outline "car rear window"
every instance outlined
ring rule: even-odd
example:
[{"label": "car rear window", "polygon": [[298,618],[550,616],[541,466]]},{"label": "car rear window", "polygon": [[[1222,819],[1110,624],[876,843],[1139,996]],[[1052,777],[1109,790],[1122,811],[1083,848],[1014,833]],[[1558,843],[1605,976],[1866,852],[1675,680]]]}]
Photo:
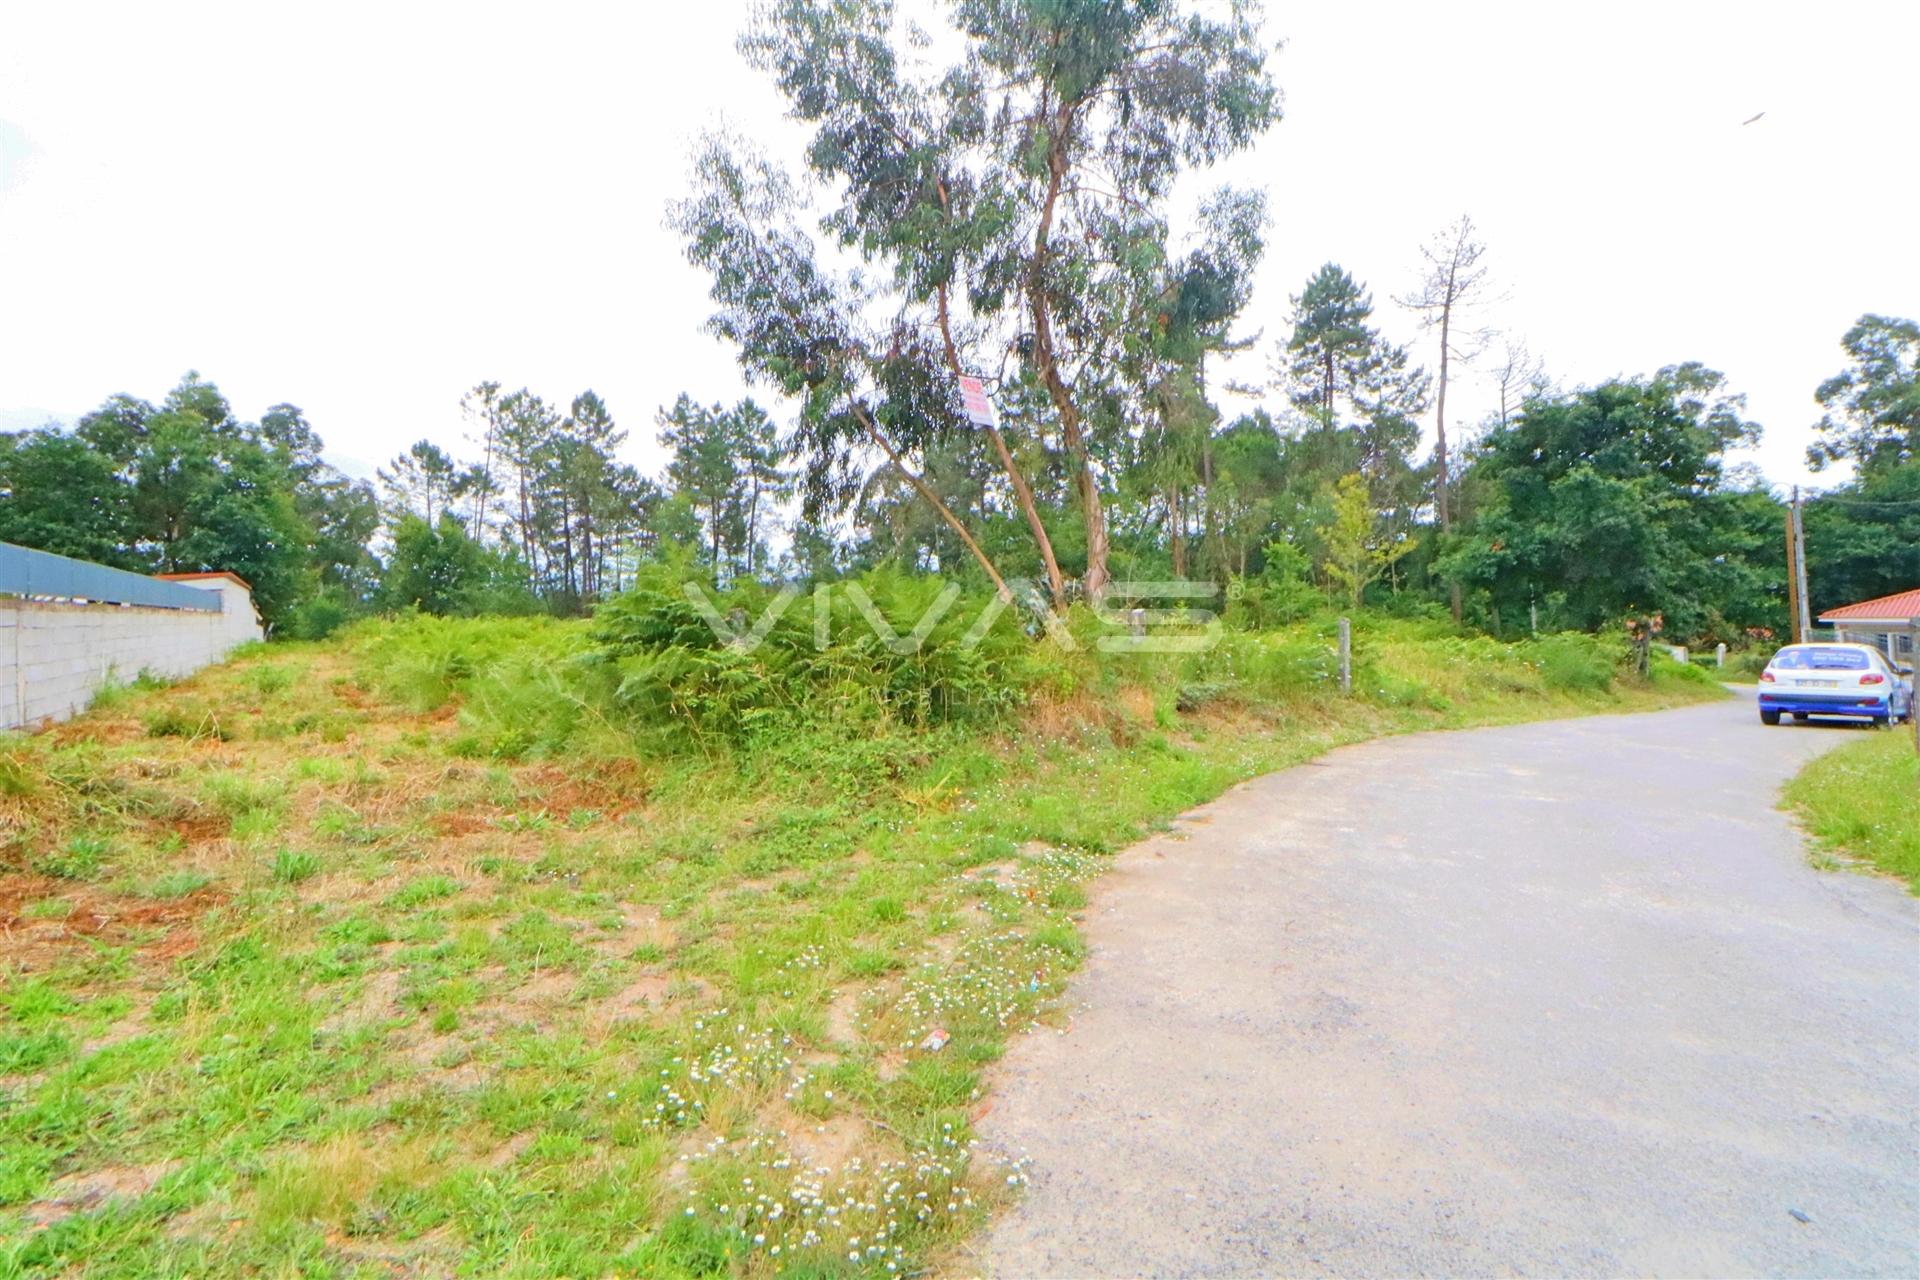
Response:
[{"label": "car rear window", "polygon": [[1788,648],[1779,652],[1771,663],[1776,669],[1795,670],[1865,670],[1869,668],[1869,656],[1862,650],[1835,648]]}]

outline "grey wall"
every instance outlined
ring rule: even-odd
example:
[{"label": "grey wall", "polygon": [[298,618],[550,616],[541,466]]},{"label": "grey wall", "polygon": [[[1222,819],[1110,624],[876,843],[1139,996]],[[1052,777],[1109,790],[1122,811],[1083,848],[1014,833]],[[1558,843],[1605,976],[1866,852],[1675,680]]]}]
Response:
[{"label": "grey wall", "polygon": [[112,681],[130,681],[144,671],[174,679],[219,660],[240,644],[263,637],[248,589],[234,581],[223,579],[193,583],[193,587],[218,594],[222,607],[218,612],[93,603],[47,602],[0,598],[0,727],[11,728],[64,719],[85,709],[98,689]]}]

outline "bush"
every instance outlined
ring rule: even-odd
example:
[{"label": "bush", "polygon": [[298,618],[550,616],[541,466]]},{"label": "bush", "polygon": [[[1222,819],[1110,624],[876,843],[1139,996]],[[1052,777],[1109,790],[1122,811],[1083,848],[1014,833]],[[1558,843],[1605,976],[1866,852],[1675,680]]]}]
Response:
[{"label": "bush", "polygon": [[1547,686],[1560,691],[1604,691],[1611,686],[1616,673],[1620,656],[1615,648],[1599,637],[1576,632],[1544,635],[1526,644]]},{"label": "bush", "polygon": [[344,626],[351,616],[349,604],[344,595],[334,589],[324,589],[300,602],[292,612],[285,629],[289,637],[298,640],[316,641],[328,638]]},{"label": "bush", "polygon": [[810,598],[744,581],[724,590],[688,590],[679,569],[661,564],[643,572],[634,589],[602,607],[595,619],[586,662],[609,672],[614,704],[642,725],[678,728],[698,740],[719,739],[739,743],[778,737],[802,726],[830,724],[854,734],[892,725],[922,727],[939,723],[992,720],[1023,699],[1031,672],[1025,661],[1032,647],[1013,610],[999,612],[982,635],[973,635],[991,601],[978,597],[947,597],[950,588],[938,580],[877,571]]}]

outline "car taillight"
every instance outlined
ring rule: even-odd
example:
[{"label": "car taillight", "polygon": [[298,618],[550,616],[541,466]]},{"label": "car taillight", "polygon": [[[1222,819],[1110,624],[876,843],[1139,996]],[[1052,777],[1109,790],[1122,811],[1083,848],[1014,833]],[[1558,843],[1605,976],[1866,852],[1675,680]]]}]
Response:
[{"label": "car taillight", "polygon": [[1771,683],[1775,682],[1775,678],[1770,669],[1761,671],[1759,678],[1760,682]]},{"label": "car taillight", "polygon": [[1860,677],[1860,684],[1865,685],[1873,685],[1880,684],[1885,682],[1885,677],[1878,673],[1870,673]]}]

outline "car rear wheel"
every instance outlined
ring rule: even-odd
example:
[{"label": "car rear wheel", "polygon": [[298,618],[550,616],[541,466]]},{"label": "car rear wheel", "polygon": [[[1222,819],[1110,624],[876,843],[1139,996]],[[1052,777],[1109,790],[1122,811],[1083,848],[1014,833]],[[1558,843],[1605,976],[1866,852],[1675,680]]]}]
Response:
[{"label": "car rear wheel", "polygon": [[1792,720],[1796,723],[1806,723],[1809,717],[1806,713],[1791,713]]},{"label": "car rear wheel", "polygon": [[1762,724],[1770,726],[1776,726],[1780,723],[1781,715],[1780,711],[1763,710],[1759,713]]}]

